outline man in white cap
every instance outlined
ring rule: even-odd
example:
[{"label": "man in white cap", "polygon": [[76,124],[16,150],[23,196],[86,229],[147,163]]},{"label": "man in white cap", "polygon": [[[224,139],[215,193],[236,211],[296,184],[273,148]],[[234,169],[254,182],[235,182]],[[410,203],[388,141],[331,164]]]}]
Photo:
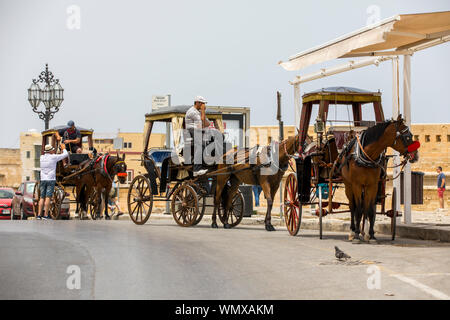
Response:
[{"label": "man in white cap", "polygon": [[[48,212],[50,204],[50,200],[53,195],[56,182],[56,170],[57,162],[69,156],[64,144],[61,144],[62,154],[55,154],[55,150],[51,144],[45,145],[44,154],[40,156],[40,165],[41,169],[40,178],[40,193],[39,210],[37,213],[37,219],[49,219]],[[42,209],[44,205],[45,216],[42,216]]]},{"label": "man in white cap", "polygon": [[[197,96],[194,100],[194,105],[186,112],[185,119],[185,125],[190,135],[191,139],[190,138],[191,144],[193,138],[197,137],[201,137],[202,129],[210,126],[210,122],[206,116],[206,104],[207,102],[205,98],[201,96]],[[202,141],[194,144],[194,151],[196,156],[194,156],[194,167],[193,165],[194,176],[203,175],[208,171],[206,169],[202,169],[202,161],[198,159],[202,159],[203,147]],[[197,136],[193,133],[197,130]]]}]

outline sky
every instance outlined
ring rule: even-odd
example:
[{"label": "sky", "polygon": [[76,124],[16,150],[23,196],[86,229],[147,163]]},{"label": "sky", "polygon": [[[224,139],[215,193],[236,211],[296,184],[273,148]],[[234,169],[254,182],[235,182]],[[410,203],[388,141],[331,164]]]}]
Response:
[{"label": "sky", "polygon": [[[242,0],[206,1],[70,0],[0,0],[0,148],[19,147],[19,133],[31,129],[44,130],[44,122],[32,111],[27,98],[27,89],[47,64],[64,89],[64,102],[49,126],[64,124],[70,119],[82,127],[91,127],[97,132],[143,132],[144,114],[151,110],[151,95],[171,94],[172,105],[191,104],[195,96],[202,95],[213,105],[251,107],[251,125],[276,125],[276,91],[282,92],[282,114],[285,125],[294,125],[293,89],[289,82],[299,75],[344,62],[324,63],[293,72],[286,71],[276,63],[292,55],[365,26],[376,11],[382,20],[399,13],[417,13],[450,10],[449,0],[409,1],[327,1],[323,0],[309,1],[246,1]],[[415,54],[412,58],[412,123],[450,123],[449,101],[450,47],[448,43]],[[302,93],[329,86],[349,86],[382,92],[385,117],[392,115],[392,68],[390,62],[384,62],[378,67],[372,66],[306,83],[301,86]]]}]

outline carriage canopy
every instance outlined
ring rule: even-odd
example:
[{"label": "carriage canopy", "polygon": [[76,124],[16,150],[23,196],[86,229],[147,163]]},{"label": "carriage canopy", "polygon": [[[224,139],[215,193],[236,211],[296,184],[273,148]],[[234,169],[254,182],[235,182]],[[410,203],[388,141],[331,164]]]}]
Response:
[{"label": "carriage canopy", "polygon": [[353,124],[347,124],[346,127],[366,127],[370,126],[370,122],[362,120],[362,109],[363,105],[369,104],[373,105],[373,109],[375,117],[375,122],[381,122],[385,120],[381,102],[381,92],[373,92],[361,89],[349,87],[327,87],[304,94],[302,98],[303,107],[302,107],[299,130],[300,130],[300,139],[302,144],[304,143],[310,123],[312,110],[313,105],[319,105],[318,118],[325,122],[327,121],[330,104],[339,105],[351,105],[352,109],[353,120]]},{"label": "carriage canopy", "polygon": [[[55,148],[57,148],[57,142],[55,136],[57,132],[62,138],[64,132],[70,127],[66,125],[60,125],[62,126],[57,126],[43,131],[41,132],[42,136],[42,140],[41,153],[42,155],[44,153],[44,149],[46,144],[50,144]],[[92,137],[93,133],[93,129],[88,129],[77,126],[75,127],[80,131],[82,139],[82,142],[84,137],[87,137],[88,146],[93,148],[93,142]]]}]

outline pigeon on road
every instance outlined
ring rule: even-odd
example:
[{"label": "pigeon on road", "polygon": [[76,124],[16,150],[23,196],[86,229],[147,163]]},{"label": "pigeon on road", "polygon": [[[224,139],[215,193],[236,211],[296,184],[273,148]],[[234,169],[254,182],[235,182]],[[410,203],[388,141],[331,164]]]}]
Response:
[{"label": "pigeon on road", "polygon": [[339,260],[346,259],[344,260],[351,258],[351,257],[342,251],[336,246],[335,247],[335,257]]}]

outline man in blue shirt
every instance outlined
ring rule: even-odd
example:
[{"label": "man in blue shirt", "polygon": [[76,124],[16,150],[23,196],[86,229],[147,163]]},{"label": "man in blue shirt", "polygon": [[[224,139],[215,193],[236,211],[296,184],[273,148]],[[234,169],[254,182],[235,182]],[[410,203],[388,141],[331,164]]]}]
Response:
[{"label": "man in blue shirt", "polygon": [[443,172],[442,173],[442,168],[440,165],[436,170],[438,174],[437,179],[438,196],[440,205],[439,211],[443,211],[444,209],[444,201],[445,181],[445,176]]}]

